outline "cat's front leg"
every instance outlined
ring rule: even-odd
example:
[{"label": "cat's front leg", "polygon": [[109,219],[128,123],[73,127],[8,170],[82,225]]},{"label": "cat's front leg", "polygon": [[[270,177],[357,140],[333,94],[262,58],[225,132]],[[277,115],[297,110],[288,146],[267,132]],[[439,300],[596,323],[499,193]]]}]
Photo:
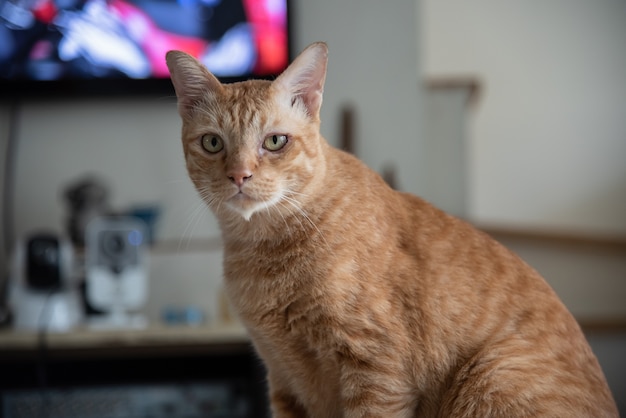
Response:
[{"label": "cat's front leg", "polygon": [[396,367],[372,359],[360,358],[352,353],[340,356],[341,378],[341,398],[345,418],[405,418],[414,417],[416,402],[414,395],[402,377],[402,372]]},{"label": "cat's front leg", "polygon": [[[282,368],[284,364],[277,362],[275,357],[264,357],[270,361],[266,363],[268,368],[267,379],[268,380],[270,405],[272,418],[312,418],[296,395]],[[261,348],[260,353],[267,353],[267,350]]]},{"label": "cat's front leg", "polygon": [[271,390],[270,395],[271,410],[273,418],[306,418],[309,416],[302,406],[298,402],[297,398],[288,392],[283,390]]}]

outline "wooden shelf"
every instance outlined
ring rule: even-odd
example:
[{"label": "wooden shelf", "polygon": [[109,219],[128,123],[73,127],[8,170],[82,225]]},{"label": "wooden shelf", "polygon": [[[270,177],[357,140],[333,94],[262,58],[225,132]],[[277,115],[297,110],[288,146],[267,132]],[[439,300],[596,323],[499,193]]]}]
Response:
[{"label": "wooden shelf", "polygon": [[591,247],[598,249],[623,252],[626,256],[626,236],[616,235],[585,234],[570,232],[516,228],[487,225],[481,225],[479,224],[475,226],[481,230],[494,237],[504,239],[515,239],[533,241],[539,241],[548,244],[583,247]]},{"label": "wooden shelf", "polygon": [[243,326],[237,323],[209,326],[153,326],[143,329],[94,330],[86,328],[79,328],[68,333],[52,332],[43,335],[35,331],[27,331],[8,329],[0,331],[0,359],[4,359],[37,355],[44,348],[51,356],[72,356],[81,355],[85,356],[118,357],[128,355],[129,352],[136,352],[145,355],[161,355],[166,352],[188,353],[213,351],[214,352],[248,349],[250,342],[248,335]]}]

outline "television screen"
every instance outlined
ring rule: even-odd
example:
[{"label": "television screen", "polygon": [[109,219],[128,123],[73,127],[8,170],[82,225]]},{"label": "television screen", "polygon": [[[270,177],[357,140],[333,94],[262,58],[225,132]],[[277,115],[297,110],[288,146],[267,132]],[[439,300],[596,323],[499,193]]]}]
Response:
[{"label": "television screen", "polygon": [[133,80],[153,82],[170,78],[164,59],[166,51],[174,49],[186,51],[200,60],[216,75],[225,81],[276,76],[285,68],[289,58],[288,43],[287,0],[0,0],[0,91],[20,93],[24,90],[39,91],[49,88],[97,90],[99,85],[108,88],[139,86]]}]

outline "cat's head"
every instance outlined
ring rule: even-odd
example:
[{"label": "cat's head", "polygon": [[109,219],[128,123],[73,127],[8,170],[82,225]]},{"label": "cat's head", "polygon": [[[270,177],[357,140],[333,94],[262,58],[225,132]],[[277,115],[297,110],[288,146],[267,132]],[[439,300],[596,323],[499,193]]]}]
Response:
[{"label": "cat's head", "polygon": [[218,217],[250,220],[255,213],[260,212],[277,216],[300,209],[300,205],[310,194],[316,178],[323,169],[322,142],[319,135],[319,114],[326,71],[327,49],[325,43],[315,43],[304,50],[275,81],[249,81],[223,85],[196,59],[180,51],[169,51],[166,59],[178,100],[178,109],[183,121],[182,140],[189,174],[200,194]]}]

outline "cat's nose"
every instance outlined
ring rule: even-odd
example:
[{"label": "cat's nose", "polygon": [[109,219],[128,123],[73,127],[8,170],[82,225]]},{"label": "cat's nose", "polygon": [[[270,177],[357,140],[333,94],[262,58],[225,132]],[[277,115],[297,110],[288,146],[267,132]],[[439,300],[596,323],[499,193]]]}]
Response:
[{"label": "cat's nose", "polygon": [[252,173],[250,171],[246,170],[240,170],[242,171],[237,171],[231,172],[227,174],[228,178],[236,185],[240,187],[247,181],[252,177]]}]

